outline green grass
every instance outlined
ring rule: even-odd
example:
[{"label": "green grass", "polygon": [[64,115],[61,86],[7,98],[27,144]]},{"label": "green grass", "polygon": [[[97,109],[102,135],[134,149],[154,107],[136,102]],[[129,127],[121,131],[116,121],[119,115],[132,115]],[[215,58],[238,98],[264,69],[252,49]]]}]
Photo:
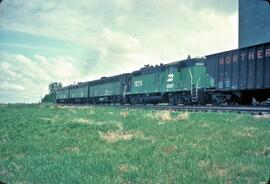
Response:
[{"label": "green grass", "polygon": [[270,119],[256,119],[250,115],[242,115],[231,113],[193,113],[181,119],[178,112],[165,112],[146,110],[126,110],[106,107],[70,108],[61,108],[57,106],[35,105],[0,105],[0,180],[9,183],[148,183],[251,183],[267,182],[270,174]]}]

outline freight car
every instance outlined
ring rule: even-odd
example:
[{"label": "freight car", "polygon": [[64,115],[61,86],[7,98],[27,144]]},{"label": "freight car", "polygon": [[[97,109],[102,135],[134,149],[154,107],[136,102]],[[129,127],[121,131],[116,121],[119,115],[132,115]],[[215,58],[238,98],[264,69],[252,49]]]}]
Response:
[{"label": "freight car", "polygon": [[57,92],[57,103],[86,103],[95,104],[104,103],[143,104],[150,103],[155,104],[163,102],[173,104],[214,104],[218,105],[225,104],[250,104],[255,101],[261,102],[267,100],[270,96],[270,43],[266,43],[250,47],[233,50],[215,54],[209,55],[204,58],[189,58],[185,60],[175,62],[164,65],[152,66],[147,65],[139,70],[133,72],[110,77],[104,77],[98,80],[78,84],[65,87],[61,89]]},{"label": "freight car", "polygon": [[212,103],[217,104],[233,104],[237,103],[242,104],[250,104],[255,100],[261,102],[267,100],[270,96],[270,43],[266,43],[245,48],[237,49],[229,51],[211,55],[206,56],[206,72],[210,77],[213,81],[211,86],[210,84],[205,90],[212,98]]}]

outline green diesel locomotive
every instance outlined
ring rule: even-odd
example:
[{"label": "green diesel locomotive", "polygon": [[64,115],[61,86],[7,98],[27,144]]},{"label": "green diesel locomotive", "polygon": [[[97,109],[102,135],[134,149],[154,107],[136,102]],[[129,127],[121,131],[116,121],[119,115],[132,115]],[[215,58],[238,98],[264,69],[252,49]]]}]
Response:
[{"label": "green diesel locomotive", "polygon": [[68,86],[63,88],[58,91],[57,98],[57,103],[82,103],[97,104],[101,103],[140,104],[152,103],[155,104],[165,102],[163,103],[180,104],[205,103],[200,100],[206,85],[210,85],[210,78],[206,73],[205,62],[205,58],[195,58],[175,62],[164,65],[152,66],[147,65],[139,70],[133,72],[110,77],[103,77],[98,80],[86,82]]}]

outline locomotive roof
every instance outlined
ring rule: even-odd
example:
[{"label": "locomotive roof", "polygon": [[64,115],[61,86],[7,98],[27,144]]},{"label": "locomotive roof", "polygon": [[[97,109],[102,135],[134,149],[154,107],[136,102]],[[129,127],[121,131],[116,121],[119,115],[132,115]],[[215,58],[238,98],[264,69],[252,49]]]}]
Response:
[{"label": "locomotive roof", "polygon": [[93,83],[91,84],[97,83],[109,81],[117,79],[127,75],[131,75],[128,73],[123,73],[125,74],[121,74],[107,77],[102,77],[99,79],[94,80],[92,81],[88,81],[88,83]]},{"label": "locomotive roof", "polygon": [[190,67],[194,65],[196,64],[194,63],[205,61],[205,58],[190,58],[192,59],[188,59],[176,61],[170,63],[157,65],[154,66],[146,65],[142,68],[139,70],[137,70],[131,73],[135,74],[144,73],[149,73],[161,71],[167,67],[175,66],[178,67]]},{"label": "locomotive roof", "polygon": [[94,84],[106,82],[115,80],[121,77],[128,75],[130,75],[129,73],[126,73],[122,74],[113,76],[105,77],[101,77],[100,79],[92,80],[94,81],[79,82],[76,84],[72,84],[61,88],[58,90],[63,90],[72,88],[76,88],[86,85],[90,84],[88,83]]}]

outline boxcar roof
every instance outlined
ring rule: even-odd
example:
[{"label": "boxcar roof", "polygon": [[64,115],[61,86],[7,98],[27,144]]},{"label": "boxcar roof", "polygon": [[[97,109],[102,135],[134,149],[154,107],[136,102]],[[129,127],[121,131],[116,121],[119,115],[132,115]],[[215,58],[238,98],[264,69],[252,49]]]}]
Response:
[{"label": "boxcar roof", "polygon": [[208,57],[213,56],[229,52],[238,51],[244,50],[247,49],[256,47],[265,46],[270,44],[270,42],[265,42],[265,43],[254,45],[246,47],[245,47],[234,49],[229,50],[216,53],[207,55],[205,56]]}]

